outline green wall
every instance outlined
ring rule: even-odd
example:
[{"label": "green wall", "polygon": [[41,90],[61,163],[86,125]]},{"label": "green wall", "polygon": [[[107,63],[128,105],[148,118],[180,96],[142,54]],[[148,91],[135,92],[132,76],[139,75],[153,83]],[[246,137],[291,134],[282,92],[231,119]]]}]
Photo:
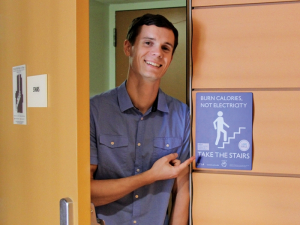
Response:
[{"label": "green wall", "polygon": [[109,33],[108,35],[109,27],[108,19],[109,17],[109,5],[100,3],[96,1],[90,1],[90,47],[90,96],[103,92],[109,89],[109,50],[108,46],[109,40]]}]

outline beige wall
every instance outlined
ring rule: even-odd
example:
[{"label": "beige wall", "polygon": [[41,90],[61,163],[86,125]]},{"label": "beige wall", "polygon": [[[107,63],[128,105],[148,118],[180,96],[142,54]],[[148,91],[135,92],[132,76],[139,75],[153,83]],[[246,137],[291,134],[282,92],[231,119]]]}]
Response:
[{"label": "beige wall", "polygon": [[[89,220],[89,143],[88,70],[88,1],[62,0],[33,1],[4,0],[0,3],[0,19],[1,23],[0,44],[0,125],[0,221],[0,225],[23,224],[59,224],[59,199],[70,196],[74,203],[74,224],[87,224]],[[43,74],[48,74],[48,108],[27,108],[27,125],[13,125],[12,67],[24,64],[27,66],[27,76]]]},{"label": "beige wall", "polygon": [[[300,208],[300,142],[299,138],[300,126],[299,114],[300,108],[300,32],[298,28],[300,2],[275,1],[278,3],[268,3],[256,0],[216,0],[212,5],[207,1],[194,0],[192,13],[193,25],[193,73],[192,82],[193,114],[195,114],[195,96],[197,92],[252,92],[254,100],[253,125],[253,167],[252,171],[197,169],[194,164],[193,171],[193,225],[227,224],[300,224],[299,212]],[[193,124],[193,137],[195,137],[195,118]]]}]

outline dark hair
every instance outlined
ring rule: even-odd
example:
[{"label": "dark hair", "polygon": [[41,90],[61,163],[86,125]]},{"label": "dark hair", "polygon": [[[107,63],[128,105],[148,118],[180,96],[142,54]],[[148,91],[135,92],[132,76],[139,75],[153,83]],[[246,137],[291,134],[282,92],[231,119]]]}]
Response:
[{"label": "dark hair", "polygon": [[136,38],[139,34],[142,26],[145,25],[149,26],[150,25],[154,25],[158,27],[161,27],[169,29],[173,31],[175,37],[173,54],[178,44],[178,32],[177,30],[170,21],[163,16],[158,14],[157,15],[151,14],[146,14],[142,16],[135,18],[132,22],[128,29],[126,39],[132,44],[130,45],[134,45]]}]

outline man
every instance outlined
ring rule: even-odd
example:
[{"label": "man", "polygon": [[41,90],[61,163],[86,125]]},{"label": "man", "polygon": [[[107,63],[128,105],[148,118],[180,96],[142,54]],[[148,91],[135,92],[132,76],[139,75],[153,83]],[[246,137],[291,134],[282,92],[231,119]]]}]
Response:
[{"label": "man", "polygon": [[167,19],[160,15],[147,14],[133,20],[124,43],[124,51],[129,60],[129,66],[127,80],[121,86],[97,96],[91,98],[91,198],[96,207],[98,217],[104,220],[109,225],[127,225],[131,224],[150,225],[164,225],[171,191],[174,198],[172,214],[169,225],[182,225],[187,224],[189,203],[189,185],[188,166],[195,158],[187,159],[189,154],[189,140],[190,128],[188,106],[165,94],[159,89],[160,81],[171,63],[178,41],[178,31]]}]

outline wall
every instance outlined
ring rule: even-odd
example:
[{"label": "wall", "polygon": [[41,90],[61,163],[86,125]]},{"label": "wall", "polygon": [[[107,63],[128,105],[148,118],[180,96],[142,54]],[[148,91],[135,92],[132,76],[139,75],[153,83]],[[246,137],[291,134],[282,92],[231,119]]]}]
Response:
[{"label": "wall", "polygon": [[109,5],[100,3],[96,1],[90,1],[90,15],[89,13],[90,25],[90,97],[105,91],[109,89],[109,75],[110,77],[109,68],[109,39],[108,41],[109,35],[108,19],[109,13]]},{"label": "wall", "polygon": [[[71,0],[47,0],[43,1],[27,0],[22,1],[14,0],[1,0],[0,5],[0,21],[1,25],[0,44],[0,151],[0,225],[23,224],[59,224],[59,202],[61,198],[70,197],[74,203],[74,224],[89,224],[90,214],[89,173],[89,147],[88,66],[88,2]],[[48,108],[27,108],[27,125],[13,125],[13,112],[12,67],[24,64],[27,66],[27,76],[43,74],[48,74]]]},{"label": "wall", "polygon": [[[193,166],[193,225],[226,224],[300,224],[299,212],[300,208],[300,142],[298,137],[300,120],[298,113],[300,109],[300,68],[299,64],[300,56],[300,33],[298,27],[300,3],[296,1],[287,2],[283,1],[263,2],[256,0],[219,0],[214,2],[193,0],[192,4],[193,36],[192,42],[193,72],[192,81],[193,115],[196,114],[196,92],[252,92],[254,97],[253,124],[253,166],[251,171],[220,169],[199,169]],[[195,148],[195,115],[193,119],[193,153],[197,154]]]}]

